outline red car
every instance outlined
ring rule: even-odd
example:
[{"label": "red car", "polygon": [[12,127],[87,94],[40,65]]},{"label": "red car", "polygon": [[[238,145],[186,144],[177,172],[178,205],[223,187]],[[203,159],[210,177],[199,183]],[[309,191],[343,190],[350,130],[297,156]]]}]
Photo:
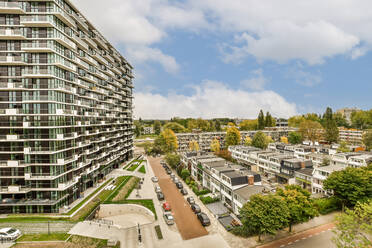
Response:
[{"label": "red car", "polygon": [[164,202],[162,206],[164,211],[171,211],[171,207],[169,203],[165,202]]}]

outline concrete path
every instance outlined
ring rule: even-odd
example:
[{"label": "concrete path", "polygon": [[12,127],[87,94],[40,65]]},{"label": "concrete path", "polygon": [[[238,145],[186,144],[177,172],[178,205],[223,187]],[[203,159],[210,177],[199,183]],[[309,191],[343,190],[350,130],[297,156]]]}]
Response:
[{"label": "concrete path", "polygon": [[[18,229],[23,233],[28,234],[43,233],[47,233],[48,231],[48,222],[14,222],[10,223],[0,223],[0,228],[8,227],[12,227]],[[61,221],[53,221],[49,223],[49,228],[50,232],[68,232],[75,224],[73,223]]]}]

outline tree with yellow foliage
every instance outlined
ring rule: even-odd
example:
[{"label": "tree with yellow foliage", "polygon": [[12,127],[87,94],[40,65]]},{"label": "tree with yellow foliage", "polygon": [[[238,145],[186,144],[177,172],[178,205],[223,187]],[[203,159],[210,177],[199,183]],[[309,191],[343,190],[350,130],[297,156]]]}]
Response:
[{"label": "tree with yellow foliage", "polygon": [[199,145],[197,141],[196,140],[192,140],[191,142],[190,140],[189,146],[189,150],[192,151],[199,151],[200,147],[199,149]]},{"label": "tree with yellow foliage", "polygon": [[249,136],[246,136],[245,140],[244,138],[244,145],[247,146],[251,146],[252,144],[252,140]]},{"label": "tree with yellow foliage", "polygon": [[217,141],[216,137],[212,142],[210,147],[211,149],[211,151],[215,152],[219,152],[220,150],[220,143],[218,139]]},{"label": "tree with yellow foliage", "polygon": [[280,139],[281,143],[289,144],[288,143],[288,138],[284,136],[283,135]]}]

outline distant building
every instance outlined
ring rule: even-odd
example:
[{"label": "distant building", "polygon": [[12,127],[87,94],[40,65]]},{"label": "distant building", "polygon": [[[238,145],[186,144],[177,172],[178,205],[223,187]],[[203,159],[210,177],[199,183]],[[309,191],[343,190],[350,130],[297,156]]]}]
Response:
[{"label": "distant building", "polygon": [[346,120],[350,123],[351,123],[351,117],[352,113],[357,112],[362,110],[355,108],[343,108],[341,109],[340,109],[335,112],[340,113],[341,113]]},{"label": "distant building", "polygon": [[341,128],[343,127],[339,128],[339,139],[340,141],[344,141],[350,144],[362,144],[363,136],[364,132],[361,130],[353,129]]},{"label": "distant building", "polygon": [[143,134],[147,135],[150,134],[154,134],[154,130],[152,126],[145,126],[143,129]]},{"label": "distant building", "polygon": [[276,127],[288,127],[288,120],[283,118],[275,118],[276,122]]}]

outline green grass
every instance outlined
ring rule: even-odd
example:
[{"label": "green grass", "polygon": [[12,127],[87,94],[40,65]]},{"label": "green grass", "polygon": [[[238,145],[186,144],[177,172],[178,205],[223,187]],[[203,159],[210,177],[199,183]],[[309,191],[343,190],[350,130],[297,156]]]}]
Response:
[{"label": "green grass", "polygon": [[66,233],[50,233],[52,234],[44,233],[40,233],[36,234],[23,234],[18,240],[17,238],[17,242],[32,241],[65,241],[70,235]]},{"label": "green grass", "polygon": [[141,135],[135,138],[136,139],[140,139],[151,138],[155,138],[159,136],[155,134],[149,134],[147,135]]},{"label": "green grass", "polygon": [[118,177],[116,183],[115,181],[116,188],[114,190],[104,202],[107,203],[112,201],[118,194],[125,184],[129,181],[132,176],[124,176],[122,177]]},{"label": "green grass", "polygon": [[146,174],[146,170],[145,165],[142,165],[138,171],[139,172],[145,174]]},{"label": "green grass", "polygon": [[102,185],[87,197],[82,201],[70,210],[67,214],[67,215],[71,215],[73,213],[79,208],[86,202],[90,199],[99,191],[109,183],[111,182],[112,178],[111,178]]},{"label": "green grass", "polygon": [[136,163],[130,166],[127,170],[130,171],[135,171],[140,164],[140,162],[136,162]]},{"label": "green grass", "polygon": [[6,223],[25,222],[38,222],[59,221],[63,221],[67,222],[71,221],[70,218],[65,217],[61,217],[55,218],[50,217],[34,216],[36,217],[29,216],[25,216],[19,215],[21,216],[12,216],[5,218],[0,218],[0,223]]}]

